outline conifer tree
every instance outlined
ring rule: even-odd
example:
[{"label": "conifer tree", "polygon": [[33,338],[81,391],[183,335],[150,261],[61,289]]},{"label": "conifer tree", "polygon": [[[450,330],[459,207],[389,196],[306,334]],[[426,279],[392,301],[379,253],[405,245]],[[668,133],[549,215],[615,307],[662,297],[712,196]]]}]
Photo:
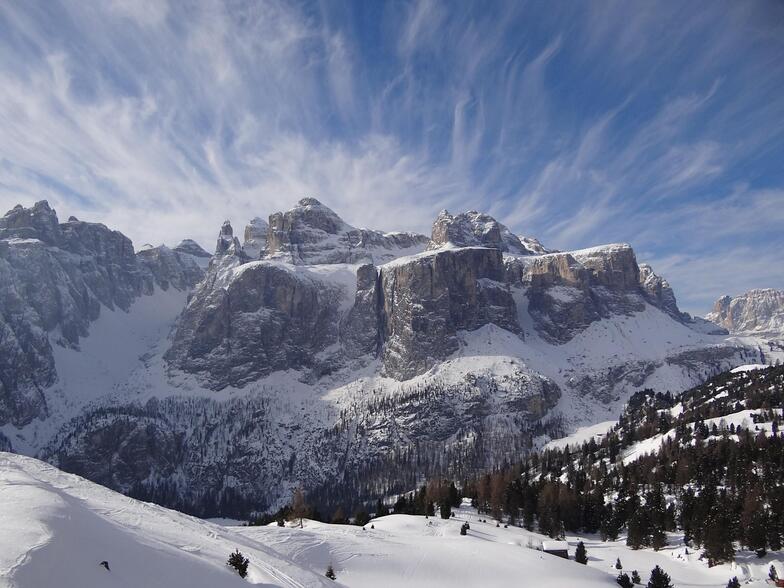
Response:
[{"label": "conifer tree", "polygon": [[451,516],[451,504],[445,500],[441,500],[443,501],[439,504],[439,511],[441,519],[449,519]]},{"label": "conifer tree", "polygon": [[586,565],[588,561],[587,555],[587,551],[582,541],[580,541],[577,546],[575,553],[575,561],[582,564]]},{"label": "conifer tree", "polygon": [[623,588],[633,588],[633,584],[631,580],[627,574],[622,572],[616,578],[616,582]]},{"label": "conifer tree", "polygon": [[738,577],[732,577],[734,578],[730,579],[727,585],[727,588],[740,588],[740,583],[737,578]]},{"label": "conifer tree", "polygon": [[624,569],[619,558],[617,558],[616,561],[615,565],[615,569],[620,570]]},{"label": "conifer tree", "polygon": [[332,564],[330,563],[326,571],[325,576],[330,579],[332,580],[336,580],[336,575],[333,568]]},{"label": "conifer tree", "polygon": [[651,575],[646,588],[674,588],[671,582],[670,576],[657,565],[651,572]]},{"label": "conifer tree", "polygon": [[227,565],[234,568],[242,579],[247,576],[247,569],[249,564],[249,560],[237,549],[235,552],[231,553],[228,560]]},{"label": "conifer tree", "polygon": [[641,584],[641,578],[637,570],[633,570],[631,576],[631,577],[633,584]]}]

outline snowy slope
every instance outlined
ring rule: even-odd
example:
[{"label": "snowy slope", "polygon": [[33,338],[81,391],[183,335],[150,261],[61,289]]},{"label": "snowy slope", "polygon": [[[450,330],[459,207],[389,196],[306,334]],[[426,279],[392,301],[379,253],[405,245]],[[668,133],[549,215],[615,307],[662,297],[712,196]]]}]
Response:
[{"label": "snowy slope", "polygon": [[[538,587],[551,588],[577,583],[589,587],[613,586],[609,575],[523,547],[526,535],[519,529],[510,529],[504,534],[488,524],[464,537],[459,536],[460,522],[396,515],[374,521],[375,529],[321,524],[307,521],[305,529],[269,527],[223,527],[150,504],[138,502],[30,458],[0,452],[0,519],[4,528],[0,538],[0,587],[19,588],[53,586],[60,588],[123,587],[225,587],[246,585],[225,563],[229,553],[238,547],[250,560],[248,582],[255,585],[291,587],[336,585],[322,575],[330,562],[335,568],[340,586],[508,586],[519,582],[521,572],[536,575]],[[110,572],[98,565],[107,560]]]},{"label": "snowy slope", "polygon": [[[0,587],[35,588],[54,586],[58,588],[125,587],[168,587],[181,586],[213,588],[247,585],[225,563],[229,554],[237,547],[251,559],[248,581],[269,586],[295,587],[332,585],[329,580],[292,562],[261,543],[223,527],[153,505],[133,500],[76,476],[64,473],[40,461],[0,452],[0,519],[2,526],[0,537]],[[108,561],[110,572],[99,566],[101,561]]]},{"label": "snowy slope", "polygon": [[[784,570],[784,558],[780,553],[760,558],[750,552],[739,552],[734,564],[724,564],[710,568],[693,552],[686,554],[679,535],[670,533],[668,546],[658,552],[648,549],[632,550],[625,546],[625,536],[614,542],[603,542],[594,536],[567,535],[571,560],[577,544],[581,540],[587,546],[589,561],[587,568],[538,551],[548,537],[513,526],[505,528],[487,515],[480,515],[472,507],[464,506],[455,510],[455,517],[447,521],[434,517],[392,515],[373,520],[363,529],[352,526],[338,526],[306,521],[304,528],[254,527],[233,528],[240,534],[260,541],[303,565],[323,570],[331,562],[340,583],[355,587],[381,586],[390,588],[476,586],[503,586],[534,585],[538,587],[593,586],[614,586],[618,572],[613,566],[619,558],[626,572],[637,570],[645,583],[652,568],[658,565],[668,573],[678,588],[723,588],[731,577],[736,576],[750,587],[763,588],[770,564]],[[459,536],[459,528],[465,520],[471,526],[466,537]]]}]

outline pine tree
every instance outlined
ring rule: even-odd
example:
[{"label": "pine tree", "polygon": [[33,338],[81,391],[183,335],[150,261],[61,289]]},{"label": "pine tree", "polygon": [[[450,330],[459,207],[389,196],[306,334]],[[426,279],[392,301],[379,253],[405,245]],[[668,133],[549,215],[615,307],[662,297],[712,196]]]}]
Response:
[{"label": "pine tree", "polygon": [[627,528],[627,540],[626,545],[635,550],[640,548],[649,544],[649,533],[650,527],[648,513],[649,503],[642,507],[636,495],[630,499],[628,509],[632,513],[628,521]]},{"label": "pine tree", "polygon": [[325,574],[326,577],[332,580],[336,580],[336,575],[333,568],[332,564],[329,564]]},{"label": "pine tree", "polygon": [[445,500],[442,500],[439,505],[439,511],[441,519],[449,519],[451,516],[451,504]]},{"label": "pine tree", "polygon": [[575,561],[582,564],[586,565],[588,561],[587,555],[587,551],[582,541],[580,541],[577,546],[575,553]]},{"label": "pine tree", "polygon": [[732,577],[734,578],[730,579],[727,585],[727,588],[740,588],[740,583],[737,578],[738,577]]},{"label": "pine tree", "polygon": [[354,523],[355,525],[364,527],[370,520],[370,516],[364,508],[360,507],[357,510],[354,515]]},{"label": "pine tree", "polygon": [[743,534],[743,541],[749,549],[756,552],[759,557],[765,556],[765,549],[767,545],[767,529],[768,523],[766,514],[763,503],[760,499],[761,491],[760,487],[756,487],[747,494],[743,504],[743,510],[741,514],[741,527]]},{"label": "pine tree", "polygon": [[637,570],[633,570],[631,576],[631,577],[633,584],[641,584],[641,578]]},{"label": "pine tree", "polygon": [[631,580],[627,574],[622,572],[617,576],[616,581],[622,588],[633,588],[633,584]]},{"label": "pine tree", "polygon": [[648,583],[646,588],[674,588],[671,582],[670,576],[657,565],[653,569]]},{"label": "pine tree", "polygon": [[666,546],[667,542],[665,531],[667,524],[667,510],[662,489],[660,484],[656,484],[653,491],[647,497],[647,504],[650,522],[649,529],[651,547],[656,551]]},{"label": "pine tree", "polygon": [[704,553],[708,560],[709,567],[732,560],[734,556],[734,549],[732,542],[731,531],[727,515],[722,513],[716,507],[709,517],[704,534]]},{"label": "pine tree", "polygon": [[376,511],[375,516],[378,517],[386,516],[389,514],[389,510],[387,506],[383,502],[379,497],[376,506]]},{"label": "pine tree", "polygon": [[249,560],[237,549],[229,557],[227,564],[228,565],[236,570],[240,577],[245,578],[247,575],[247,569],[249,564]]},{"label": "pine tree", "polygon": [[624,569],[619,558],[617,558],[616,561],[615,565],[615,569],[620,570]]}]

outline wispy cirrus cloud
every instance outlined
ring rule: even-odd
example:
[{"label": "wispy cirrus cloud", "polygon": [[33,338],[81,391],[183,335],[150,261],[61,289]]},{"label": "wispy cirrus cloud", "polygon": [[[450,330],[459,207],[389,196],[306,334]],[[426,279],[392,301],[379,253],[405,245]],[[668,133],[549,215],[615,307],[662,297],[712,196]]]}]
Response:
[{"label": "wispy cirrus cloud", "polygon": [[115,0],[107,3],[33,2],[0,4],[0,209],[47,197],[63,216],[74,214],[119,228],[140,245],[195,237],[209,247],[219,222],[228,217],[239,227],[251,217],[287,208],[303,195],[316,195],[355,225],[426,231],[439,208],[487,210],[519,232],[537,236],[552,247],[569,248],[610,241],[628,241],[670,279],[688,311],[705,311],[710,296],[758,285],[784,286],[784,275],[767,254],[783,247],[781,213],[784,203],[784,10],[778,2],[716,3],[707,8],[669,1],[648,7],[619,2],[554,7],[516,2],[454,4],[437,0],[417,0],[400,4],[212,1],[150,2]]}]

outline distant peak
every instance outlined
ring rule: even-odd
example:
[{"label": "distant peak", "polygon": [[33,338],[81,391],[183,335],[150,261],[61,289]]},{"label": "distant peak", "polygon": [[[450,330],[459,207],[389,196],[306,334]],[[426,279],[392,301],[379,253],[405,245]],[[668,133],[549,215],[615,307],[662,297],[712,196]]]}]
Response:
[{"label": "distant peak", "polygon": [[318,199],[311,197],[306,197],[299,200],[298,205],[299,207],[316,206],[324,206]]},{"label": "distant peak", "polygon": [[211,256],[208,252],[201,247],[198,243],[191,239],[183,239],[174,249],[174,251],[192,255],[196,257],[202,257],[206,258]]}]

